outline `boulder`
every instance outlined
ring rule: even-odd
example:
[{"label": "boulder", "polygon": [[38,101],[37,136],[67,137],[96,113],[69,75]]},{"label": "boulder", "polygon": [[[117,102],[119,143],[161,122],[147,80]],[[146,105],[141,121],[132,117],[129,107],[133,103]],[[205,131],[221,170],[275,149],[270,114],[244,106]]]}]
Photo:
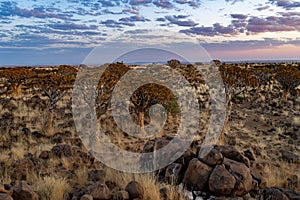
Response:
[{"label": "boulder", "polygon": [[12,195],[13,199],[22,200],[37,200],[39,199],[38,195],[26,181],[16,181],[16,182],[13,188],[13,193]]},{"label": "boulder", "polygon": [[9,195],[4,193],[0,193],[0,200],[13,200],[13,198]]},{"label": "boulder", "polygon": [[215,149],[222,153],[223,156],[232,160],[233,160],[244,163],[247,167],[250,167],[250,162],[248,158],[242,154],[237,150],[234,147],[230,146],[215,146]]},{"label": "boulder", "polygon": [[113,200],[128,200],[129,198],[129,193],[127,191],[123,190],[122,190],[120,191],[119,191],[113,194]]},{"label": "boulder", "polygon": [[9,185],[4,185],[0,184],[0,193],[4,193],[10,196],[12,195],[13,191]]},{"label": "boulder", "polygon": [[51,152],[53,155],[59,157],[59,158],[64,157],[71,157],[72,155],[72,153],[71,146],[67,144],[57,144],[59,145],[54,145],[56,146],[52,147]]},{"label": "boulder", "polygon": [[255,161],[256,159],[256,157],[253,151],[254,150],[249,149],[245,151],[244,150],[244,155],[251,161]]},{"label": "boulder", "polygon": [[86,194],[84,195],[79,199],[82,200],[93,200],[93,196],[89,195],[90,194]]},{"label": "boulder", "polygon": [[173,163],[171,164],[166,168],[165,177],[165,181],[169,183],[175,183],[179,181],[180,179],[180,173],[182,168],[182,164],[177,163]]},{"label": "boulder", "polygon": [[278,189],[276,188],[266,188],[263,192],[263,199],[272,200],[289,200],[289,198],[282,192]]},{"label": "boulder", "polygon": [[50,155],[50,151],[42,151],[39,156],[40,159],[46,159],[44,160],[49,159]]},{"label": "boulder", "polygon": [[88,186],[86,190],[86,194],[90,194],[93,198],[95,200],[104,200],[111,199],[111,193],[109,189],[106,185],[101,183],[102,182],[96,182],[95,184]]},{"label": "boulder", "polygon": [[252,188],[252,178],[250,170],[244,163],[242,163],[229,159],[225,158],[223,163],[227,171],[232,174],[235,178],[236,179],[236,183],[234,191],[231,193],[235,196],[242,196],[250,192]]},{"label": "boulder", "polygon": [[190,161],[187,171],[186,171],[184,176],[183,183],[189,190],[195,190],[200,191],[204,189],[207,184],[212,168],[204,163],[200,161],[196,158],[195,158]]},{"label": "boulder", "polygon": [[208,165],[213,166],[215,166],[219,164],[222,164],[223,160],[223,156],[222,153],[215,149],[212,149],[204,158],[200,158],[200,160]]},{"label": "boulder", "polygon": [[235,187],[236,181],[236,180],[233,175],[228,172],[225,167],[225,165],[217,165],[212,172],[212,173],[209,178],[209,188],[211,192],[222,195],[227,195],[231,194]]},{"label": "boulder", "polygon": [[103,170],[93,170],[89,172],[88,173],[88,181],[99,182],[97,181],[103,182],[104,180],[105,175],[105,171]]},{"label": "boulder", "polygon": [[133,199],[137,198],[142,199],[143,197],[144,190],[142,186],[139,182],[135,181],[133,181],[129,182],[126,186],[125,189],[129,194],[129,199]]}]

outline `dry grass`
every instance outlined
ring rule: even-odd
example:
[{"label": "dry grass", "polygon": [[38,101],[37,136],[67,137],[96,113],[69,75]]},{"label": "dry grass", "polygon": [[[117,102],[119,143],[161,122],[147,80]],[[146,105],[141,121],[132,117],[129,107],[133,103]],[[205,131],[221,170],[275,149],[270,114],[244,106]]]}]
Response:
[{"label": "dry grass", "polygon": [[37,192],[40,196],[41,200],[62,200],[67,199],[68,192],[70,191],[70,187],[68,182],[64,179],[62,178],[58,178],[51,176],[52,177],[48,177],[38,178],[40,179],[33,184],[35,185],[33,185]]},{"label": "dry grass", "polygon": [[85,166],[81,168],[80,168],[75,171],[76,178],[74,180],[75,183],[81,185],[81,186],[85,186],[87,184],[88,180],[88,171],[86,167]]},{"label": "dry grass", "polygon": [[300,126],[300,117],[299,116],[295,116],[294,118],[293,116],[293,124],[296,126]]},{"label": "dry grass", "polygon": [[[294,175],[298,175],[296,176],[300,177],[299,165],[286,163],[287,162],[281,162],[279,168],[271,165],[267,165],[264,169],[265,174],[264,178],[268,187],[286,187],[286,183],[288,178],[290,178]],[[296,192],[300,193],[300,184],[298,184],[296,190]]]},{"label": "dry grass", "polygon": [[12,156],[14,157],[12,158],[16,160],[24,158],[24,156],[27,152],[27,150],[25,150],[24,145],[23,143],[15,143],[13,147],[11,148]]},{"label": "dry grass", "polygon": [[121,172],[110,168],[105,168],[106,176],[105,175],[105,180],[107,180],[112,181],[116,183],[124,189],[129,182],[134,180],[140,183],[144,189],[144,198],[142,199],[149,200],[160,200],[160,191],[159,193],[160,188],[159,184],[153,173],[138,174],[128,173]]}]

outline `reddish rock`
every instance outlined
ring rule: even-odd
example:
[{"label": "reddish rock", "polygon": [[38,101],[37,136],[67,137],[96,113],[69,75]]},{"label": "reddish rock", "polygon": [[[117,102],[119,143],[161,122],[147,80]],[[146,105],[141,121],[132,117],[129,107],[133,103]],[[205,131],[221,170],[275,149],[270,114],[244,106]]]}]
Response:
[{"label": "reddish rock", "polygon": [[45,159],[45,160],[49,159],[50,155],[50,151],[42,151],[39,156],[40,159]]},{"label": "reddish rock", "polygon": [[125,188],[125,189],[129,194],[129,199],[133,199],[138,198],[142,199],[143,197],[144,190],[142,186],[139,182],[134,181],[130,181],[132,182],[129,182]]},{"label": "reddish rock", "polygon": [[13,198],[9,195],[4,193],[0,193],[0,200],[13,200]]},{"label": "reddish rock", "polygon": [[221,153],[217,150],[216,149],[212,149],[204,158],[200,158],[200,160],[208,165],[213,166],[222,164],[223,160],[223,156],[222,153]]},{"label": "reddish rock", "polygon": [[187,189],[192,190],[196,190],[200,191],[203,190],[206,185],[209,178],[209,176],[212,170],[213,169],[209,166],[200,161],[196,158],[195,158],[190,161],[187,171],[185,173],[183,181],[183,184],[186,185]]},{"label": "reddish rock", "polygon": [[84,195],[79,199],[82,200],[93,200],[93,196],[89,195],[90,194],[86,194]]},{"label": "reddish rock", "polygon": [[276,188],[266,188],[263,192],[263,198],[269,200],[289,200],[289,198],[282,192],[278,189]]},{"label": "reddish rock", "polygon": [[16,182],[13,188],[13,193],[12,195],[13,199],[20,200],[37,200],[39,199],[37,194],[32,188],[26,181],[16,181]]},{"label": "reddish rock", "polygon": [[235,187],[236,181],[233,175],[232,175],[226,170],[224,165],[217,165],[212,172],[209,179],[209,188],[211,192],[222,195],[227,195],[231,194],[231,193]]},{"label": "reddish rock", "polygon": [[111,193],[109,189],[106,185],[101,183],[102,182],[98,182],[92,185],[88,186],[87,190],[87,194],[90,194],[93,198],[95,200],[104,200],[111,199]]},{"label": "reddish rock", "polygon": [[251,191],[252,187],[252,178],[250,170],[244,163],[242,163],[232,160],[225,158],[224,161],[224,165],[227,170],[235,177],[237,183],[236,184],[235,189],[232,194],[235,196],[242,196],[246,194]]},{"label": "reddish rock", "polygon": [[121,190],[123,191],[119,191],[113,194],[113,200],[128,200],[129,198],[129,193],[127,191]]},{"label": "reddish rock", "polygon": [[51,150],[51,153],[56,156],[61,158],[62,157],[71,157],[72,155],[72,153],[71,146],[67,144],[57,144],[59,145],[55,145]]},{"label": "reddish rock", "polygon": [[178,181],[180,177],[180,173],[182,168],[182,165],[178,163],[173,163],[169,165],[166,170],[165,177],[165,181],[169,183],[174,183]]},{"label": "reddish rock", "polygon": [[248,158],[240,153],[240,152],[233,147],[231,146],[216,146],[215,149],[222,153],[223,156],[232,160],[233,160],[244,163],[247,167],[250,167],[250,162]]}]

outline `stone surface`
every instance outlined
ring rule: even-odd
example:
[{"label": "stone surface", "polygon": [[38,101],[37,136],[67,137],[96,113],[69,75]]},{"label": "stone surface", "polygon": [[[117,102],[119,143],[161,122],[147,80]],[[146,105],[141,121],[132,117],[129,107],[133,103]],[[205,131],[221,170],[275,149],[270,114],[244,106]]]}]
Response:
[{"label": "stone surface", "polygon": [[242,163],[229,159],[225,158],[224,161],[224,165],[227,171],[231,173],[235,178],[236,179],[236,183],[234,191],[231,193],[235,196],[242,196],[248,193],[252,188],[252,178],[250,170],[244,163]]},{"label": "stone surface", "polygon": [[16,181],[16,182],[13,188],[13,193],[12,195],[13,199],[18,200],[39,200],[38,195],[26,181]]},{"label": "stone surface", "polygon": [[13,198],[9,195],[4,193],[0,193],[0,200],[13,200]]},{"label": "stone surface", "polygon": [[240,153],[240,152],[233,147],[231,146],[215,146],[215,149],[222,153],[223,156],[230,159],[240,162],[244,163],[247,167],[250,167],[250,162],[248,158]]},{"label": "stone surface", "polygon": [[263,198],[269,200],[289,200],[289,198],[283,193],[278,189],[276,188],[266,188],[263,192]]},{"label": "stone surface", "polygon": [[179,181],[180,179],[180,173],[182,168],[182,164],[177,163],[173,163],[171,164],[166,168],[165,177],[165,181],[169,183],[175,183]]},{"label": "stone surface", "polygon": [[51,153],[54,155],[58,157],[71,157],[72,155],[72,153],[71,146],[67,144],[57,144],[59,145],[55,145],[53,148],[52,146]]},{"label": "stone surface", "polygon": [[110,199],[111,197],[111,193],[109,189],[106,185],[101,183],[102,182],[96,182],[96,183],[87,187],[87,194],[90,194],[93,198],[95,200],[103,200]]},{"label": "stone surface", "polygon": [[209,178],[209,176],[212,170],[213,169],[209,166],[200,161],[196,158],[195,158],[190,161],[187,171],[186,171],[184,176],[183,183],[189,190],[203,190],[206,185]]},{"label": "stone surface", "polygon": [[93,200],[93,196],[89,195],[90,194],[86,194],[84,195],[79,199],[82,200]]},{"label": "stone surface", "polygon": [[233,175],[230,174],[226,169],[224,165],[217,165],[212,172],[209,179],[209,188],[211,192],[222,195],[230,195],[233,190],[235,186],[236,182],[236,181]]},{"label": "stone surface", "polygon": [[136,181],[132,181],[130,182],[126,185],[125,189],[129,194],[129,198],[132,199],[138,198],[142,199],[143,197],[144,189],[140,183]]},{"label": "stone surface", "polygon": [[200,158],[200,160],[208,165],[213,166],[217,165],[218,164],[222,164],[223,160],[223,156],[222,153],[215,149],[212,149],[204,158]]},{"label": "stone surface", "polygon": [[119,191],[113,194],[113,200],[125,200],[129,199],[129,193],[127,191],[123,190],[121,191]]}]

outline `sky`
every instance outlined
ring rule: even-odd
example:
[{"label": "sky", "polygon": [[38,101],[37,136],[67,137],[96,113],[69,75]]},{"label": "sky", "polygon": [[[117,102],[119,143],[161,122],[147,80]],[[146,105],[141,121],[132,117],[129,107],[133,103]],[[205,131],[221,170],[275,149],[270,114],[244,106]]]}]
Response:
[{"label": "sky", "polygon": [[[129,52],[139,49],[161,49],[172,52],[189,60],[200,61],[207,59],[219,59],[223,61],[276,60],[300,60],[300,0],[294,0],[194,0],[66,0],[62,1],[30,0],[7,1],[0,0],[0,66],[9,65],[49,65],[68,64],[75,65],[87,62],[111,62]],[[157,51],[158,55],[163,51]]]}]

